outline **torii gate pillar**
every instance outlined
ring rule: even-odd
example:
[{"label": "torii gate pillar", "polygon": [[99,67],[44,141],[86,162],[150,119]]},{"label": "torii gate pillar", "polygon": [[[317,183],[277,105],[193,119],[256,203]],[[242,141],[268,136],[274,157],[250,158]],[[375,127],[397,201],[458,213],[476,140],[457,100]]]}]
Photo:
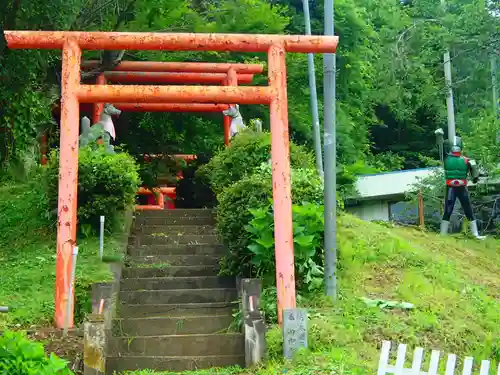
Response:
[{"label": "torii gate pillar", "polygon": [[[77,219],[78,162],[79,114],[79,103],[77,92],[80,85],[80,73],[81,49],[76,41],[70,39],[64,42],[62,60],[61,119],[60,136],[60,155],[59,178],[58,211],[57,250],[56,262],[55,323],[57,327],[64,327],[67,304],[73,296],[69,296],[68,288],[71,277],[73,247],[76,245]],[[73,309],[70,309],[70,315],[67,319],[71,327],[73,323]]]}]

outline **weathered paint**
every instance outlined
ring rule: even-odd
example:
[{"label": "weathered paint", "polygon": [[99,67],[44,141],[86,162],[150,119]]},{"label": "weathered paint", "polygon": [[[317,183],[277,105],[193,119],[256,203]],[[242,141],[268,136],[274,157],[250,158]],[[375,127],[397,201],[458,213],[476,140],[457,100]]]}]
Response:
[{"label": "weathered paint", "polygon": [[[63,328],[65,322],[66,306],[69,300],[69,284],[71,276],[72,256],[73,247],[76,243],[77,217],[78,158],[79,116],[79,105],[77,93],[80,82],[80,72],[81,50],[75,40],[69,40],[64,44],[62,60],[62,78],[60,134],[60,156],[58,202],[58,220],[56,270],[55,317],[55,323],[58,328]],[[73,310],[69,318],[69,328],[73,327]]]},{"label": "weathered paint", "polygon": [[228,108],[228,105],[222,104],[212,104],[190,103],[114,103],[113,105],[120,110],[128,112],[215,112],[219,113]]},{"label": "weathered paint", "polygon": [[[68,298],[68,290],[71,268],[71,253],[75,243],[76,233],[79,108],[79,100],[86,103],[107,102],[132,103],[210,103],[217,102],[233,104],[270,104],[272,141],[273,190],[275,217],[276,268],[278,295],[278,318],[281,324],[283,308],[295,308],[295,288],[289,152],[288,115],[286,84],[285,52],[320,53],[335,53],[339,37],[331,36],[256,35],[244,34],[199,34],[88,32],[16,31],[4,31],[9,49],[31,48],[38,49],[63,49],[63,70],[61,120],[61,154],[60,167],[56,277],[56,326],[63,327],[65,308]],[[269,87],[159,86],[80,85],[80,70],[81,48],[93,50],[147,50],[269,52]]]},{"label": "weathered paint", "polygon": [[267,52],[272,45],[282,45],[286,52],[309,53],[335,53],[339,38],[335,36],[282,35],[246,34],[206,34],[184,33],[148,33],[120,32],[36,31],[6,31],[4,33],[9,49],[61,49],[68,38],[75,39],[82,49],[91,50],[159,50],[182,51],[214,51],[237,52]]},{"label": "weathered paint", "polygon": [[242,83],[239,76],[233,68],[228,69],[227,78],[229,86],[238,86],[239,83]]},{"label": "weathered paint", "polygon": [[165,187],[153,188],[153,191],[149,189],[142,187],[140,187],[137,193],[143,195],[148,195],[161,193],[162,194],[170,194],[175,192],[177,188],[173,187]]},{"label": "weathered paint", "polygon": [[[104,108],[104,103],[94,103],[93,108],[93,117],[92,124],[95,124],[99,122],[101,114]],[[96,82],[97,85],[102,85],[106,84],[106,78],[103,72],[97,77]]]},{"label": "weathered paint", "polygon": [[[236,69],[230,68],[227,73],[227,78],[225,82],[224,82],[226,86],[238,86],[239,82],[237,74],[235,70]],[[230,129],[232,118],[229,116],[224,116],[223,124],[224,126],[224,140],[226,147],[230,143],[229,139],[230,133]]]},{"label": "weathered paint", "polygon": [[106,103],[115,102],[122,102],[161,103],[165,102],[176,103],[210,103],[217,102],[235,104],[233,103],[252,104],[267,104],[271,101],[272,95],[271,89],[267,87],[230,87],[208,86],[162,86],[108,85],[80,85],[78,92],[78,97],[81,102],[102,102]]},{"label": "weathered paint", "polygon": [[[166,83],[170,84],[174,83],[185,84],[220,84],[225,80],[227,75],[222,73],[184,73],[162,72],[131,72],[120,71],[116,72],[105,72],[105,76],[109,83],[146,83],[153,84]],[[251,83],[253,79],[253,74],[238,74],[237,77],[240,82],[247,84]]]},{"label": "weathered paint", "polygon": [[176,187],[164,187],[154,188],[153,191],[144,187],[140,187],[136,194],[141,195],[153,195],[157,197],[157,205],[136,205],[136,210],[161,210],[165,209],[165,204],[164,195],[175,196],[176,192]]},{"label": "weathered paint", "polygon": [[230,131],[231,117],[229,116],[224,116],[223,119],[223,123],[224,139],[224,143],[227,147],[229,144],[229,137]]},{"label": "weathered paint", "polygon": [[275,234],[276,280],[278,296],[278,322],[282,324],[282,309],[296,308],[296,303],[294,269],[294,254],[290,168],[289,141],[287,92],[286,77],[286,54],[283,46],[275,45],[270,47],[268,54],[269,68],[268,74],[269,84],[275,95],[270,104],[271,142],[272,173],[274,210]]},{"label": "weathered paint", "polygon": [[[224,145],[227,146],[229,145],[230,127],[231,121],[231,117],[229,116],[223,116],[223,125],[224,141]],[[225,86],[229,86],[227,77],[223,82],[224,87]]]},{"label": "weathered paint", "polygon": [[[264,68],[263,64],[219,63],[195,62],[164,62],[142,61],[121,61],[112,71],[155,72],[175,72],[179,73],[183,72],[192,73],[221,73],[225,75],[230,68],[232,68],[239,74],[259,74],[263,72]],[[99,66],[99,61],[95,60],[82,62],[82,70],[88,70]]]},{"label": "weathered paint", "polygon": [[[186,161],[192,161],[197,159],[197,155],[193,154],[176,154],[168,156],[179,159],[182,159]],[[149,161],[154,158],[162,158],[166,156],[162,154],[143,154],[142,156],[145,161]]]}]

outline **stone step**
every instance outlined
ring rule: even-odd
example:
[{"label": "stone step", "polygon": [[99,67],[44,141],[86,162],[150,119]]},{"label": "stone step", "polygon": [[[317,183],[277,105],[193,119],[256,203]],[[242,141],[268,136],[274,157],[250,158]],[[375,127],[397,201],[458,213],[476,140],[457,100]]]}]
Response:
[{"label": "stone step", "polygon": [[221,256],[205,255],[148,255],[146,256],[136,257],[132,257],[128,258],[128,262],[131,266],[138,265],[154,265],[177,266],[195,266],[199,265],[214,266],[218,266]]},{"label": "stone step", "polygon": [[136,225],[133,231],[134,233],[151,234],[161,234],[176,235],[179,233],[186,235],[187,234],[192,234],[197,235],[207,234],[212,235],[216,233],[213,225],[153,225],[145,224],[143,225]]},{"label": "stone step", "polygon": [[204,254],[209,255],[222,255],[225,253],[225,249],[223,245],[186,245],[173,244],[169,245],[150,245],[134,246],[132,245],[128,247],[128,254],[131,256],[160,255],[200,255]]},{"label": "stone step", "polygon": [[220,268],[217,266],[197,265],[199,266],[170,266],[162,268],[148,267],[140,267],[124,268],[122,272],[122,279],[135,278],[144,278],[167,277],[184,277],[207,276],[217,276]]},{"label": "stone step", "polygon": [[171,304],[194,303],[231,302],[237,300],[237,290],[234,288],[215,288],[211,289],[189,289],[167,290],[141,291],[126,291],[120,292],[120,301],[124,304]]},{"label": "stone step", "polygon": [[166,317],[181,316],[185,317],[190,316],[203,316],[208,315],[212,316],[219,315],[231,315],[234,309],[240,307],[237,301],[233,302],[201,303],[175,304],[150,304],[146,305],[138,304],[134,304],[118,305],[119,316],[132,318],[137,317]]},{"label": "stone step", "polygon": [[203,356],[222,356],[227,355],[240,356],[244,351],[244,335],[240,333],[231,333],[227,334],[205,334],[193,335],[157,336],[144,337],[136,336],[131,341],[129,337],[114,337],[110,338],[108,346],[108,353],[112,356],[120,357],[127,356],[192,356],[196,357]]},{"label": "stone step", "polygon": [[224,355],[209,356],[189,357],[172,356],[168,357],[152,356],[136,356],[108,357],[106,364],[106,374],[111,375],[115,372],[120,372],[147,369],[159,371],[167,371],[178,372],[201,369],[208,369],[214,367],[227,367],[237,365],[242,367],[246,364],[244,354],[236,356]]},{"label": "stone step", "polygon": [[170,225],[180,226],[183,225],[215,225],[216,223],[215,217],[177,217],[161,216],[156,217],[137,217],[135,221],[135,226],[145,225],[144,224],[157,226]]},{"label": "stone step", "polygon": [[215,210],[209,209],[174,209],[172,210],[151,210],[141,211],[136,213],[136,218],[140,218],[175,217],[213,217],[215,213]]},{"label": "stone step", "polygon": [[129,243],[135,244],[136,246],[147,245],[173,244],[186,245],[201,245],[205,244],[214,245],[219,244],[219,238],[215,235],[177,235],[169,234],[147,235],[140,234],[134,237],[129,239]]},{"label": "stone step", "polygon": [[220,316],[202,316],[180,317],[159,317],[137,318],[125,318],[113,320],[113,336],[148,336],[171,335],[208,334],[215,334],[226,333],[230,327],[233,320],[232,315]]},{"label": "stone step", "polygon": [[134,278],[122,279],[120,289],[121,291],[146,290],[158,290],[181,289],[212,288],[236,288],[236,282],[234,277],[208,276],[199,276],[197,277],[176,277],[154,278]]}]

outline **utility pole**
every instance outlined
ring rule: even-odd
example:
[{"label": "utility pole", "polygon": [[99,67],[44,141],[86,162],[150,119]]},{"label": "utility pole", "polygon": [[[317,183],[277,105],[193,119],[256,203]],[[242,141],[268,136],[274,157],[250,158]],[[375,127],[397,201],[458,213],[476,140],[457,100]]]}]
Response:
[{"label": "utility pole", "polygon": [[496,69],[496,52],[494,52],[491,57],[491,72],[492,90],[493,112],[495,116],[495,119],[498,115],[498,105],[499,107],[498,98],[497,86]]},{"label": "utility pole", "polygon": [[[336,235],[337,231],[336,214],[336,106],[336,54],[324,54],[324,152],[325,156],[324,165],[325,174],[324,183],[324,231],[325,235],[324,246],[325,255],[324,260],[325,264],[324,271],[325,291],[326,295],[335,299],[337,295],[337,280],[336,276],[337,260],[337,246]],[[324,5],[324,23],[325,35],[330,36],[334,36],[334,0],[325,0]]]},{"label": "utility pole", "polygon": [[[449,50],[447,48],[443,56],[444,63],[444,67],[445,81],[447,93],[446,103],[447,103],[448,132],[448,139],[450,143],[450,146],[452,141],[454,146],[455,142],[456,129],[455,124],[454,105],[452,85],[451,62]],[[446,12],[446,7],[445,0],[441,0],[441,5]]]},{"label": "utility pole", "polygon": [[[315,147],[316,163],[316,167],[320,176],[324,177],[323,168],[323,158],[321,144],[321,137],[319,120],[319,116],[317,95],[315,71],[314,56],[311,52],[308,55],[308,71],[309,77],[310,101],[313,124],[313,139]],[[309,8],[309,0],[303,0],[303,7],[305,22],[305,31],[306,35],[311,35],[310,15]]]}]

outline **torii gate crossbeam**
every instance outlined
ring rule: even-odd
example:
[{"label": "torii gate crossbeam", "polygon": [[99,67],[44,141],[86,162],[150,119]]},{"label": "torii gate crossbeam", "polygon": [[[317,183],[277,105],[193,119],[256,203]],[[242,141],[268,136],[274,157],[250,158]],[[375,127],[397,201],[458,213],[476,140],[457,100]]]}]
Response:
[{"label": "torii gate crossbeam", "polygon": [[[331,36],[256,35],[246,34],[197,34],[151,33],[28,31],[4,31],[8,47],[12,49],[62,49],[62,100],[60,144],[60,178],[59,182],[55,322],[58,327],[64,327],[66,304],[70,302],[69,285],[71,270],[72,249],[76,243],[78,167],[79,102],[158,102],[169,101],[189,103],[195,102],[206,103],[215,102],[229,103],[270,104],[272,175],[275,230],[276,281],[278,300],[278,321],[282,321],[283,308],[294,308],[296,304],[294,270],[293,232],[292,217],[287,91],[286,86],[286,52],[315,53],[335,53],[339,37]],[[80,85],[81,49],[102,50],[160,50],[254,52],[268,52],[268,87],[206,87],[116,86],[99,85],[97,86]],[[73,311],[67,320],[73,323]]]},{"label": "torii gate crossbeam", "polygon": [[228,109],[228,105],[224,104],[215,104],[195,103],[191,104],[165,103],[112,103],[116,108],[126,112],[195,112],[220,113],[224,110]]},{"label": "torii gate crossbeam", "polygon": [[[173,62],[133,62],[125,61],[120,63],[118,67],[123,69],[127,67],[134,68],[143,67],[144,71],[107,71],[99,75],[95,84],[101,85],[106,84],[107,81],[113,83],[148,83],[152,84],[163,83],[203,84],[218,83],[224,85],[237,86],[241,83],[252,83],[254,73],[238,73],[238,71],[251,72],[262,72],[264,67],[262,64],[212,63],[184,63],[188,66],[182,66],[183,63]],[[225,146],[229,144],[229,137],[231,120],[230,116],[223,116],[224,142]],[[93,123],[98,123],[103,107],[103,103],[94,103],[93,119]],[[82,66],[93,67],[98,66],[98,62],[94,61],[83,62]],[[185,108],[189,108],[188,112],[199,111],[186,105]],[[159,106],[153,106],[155,112],[159,112]],[[148,71],[145,69],[157,69],[158,71]],[[175,70],[177,72],[168,72],[167,69]],[[226,69],[226,73],[217,73]],[[189,69],[196,71],[196,72],[189,71]],[[172,111],[172,107],[167,111]]]},{"label": "torii gate crossbeam", "polygon": [[[239,74],[259,74],[263,72],[264,66],[261,64],[225,63],[190,62],[166,62],[144,61],[121,61],[112,71],[114,72],[119,71],[142,72],[152,72],[191,73],[226,73],[231,67]],[[89,70],[99,66],[99,61],[93,60],[89,60],[82,63],[82,70]]]},{"label": "torii gate crossbeam", "polygon": [[[139,84],[150,83],[156,84],[165,83],[170,84],[174,83],[187,84],[219,84],[224,82],[227,78],[227,74],[221,73],[203,73],[183,72],[179,73],[173,72],[142,72],[122,71],[114,72],[105,72],[104,75],[107,81],[114,84],[133,83],[141,83]],[[237,74],[238,82],[241,83],[248,84],[252,82],[253,78],[253,74]]]}]

